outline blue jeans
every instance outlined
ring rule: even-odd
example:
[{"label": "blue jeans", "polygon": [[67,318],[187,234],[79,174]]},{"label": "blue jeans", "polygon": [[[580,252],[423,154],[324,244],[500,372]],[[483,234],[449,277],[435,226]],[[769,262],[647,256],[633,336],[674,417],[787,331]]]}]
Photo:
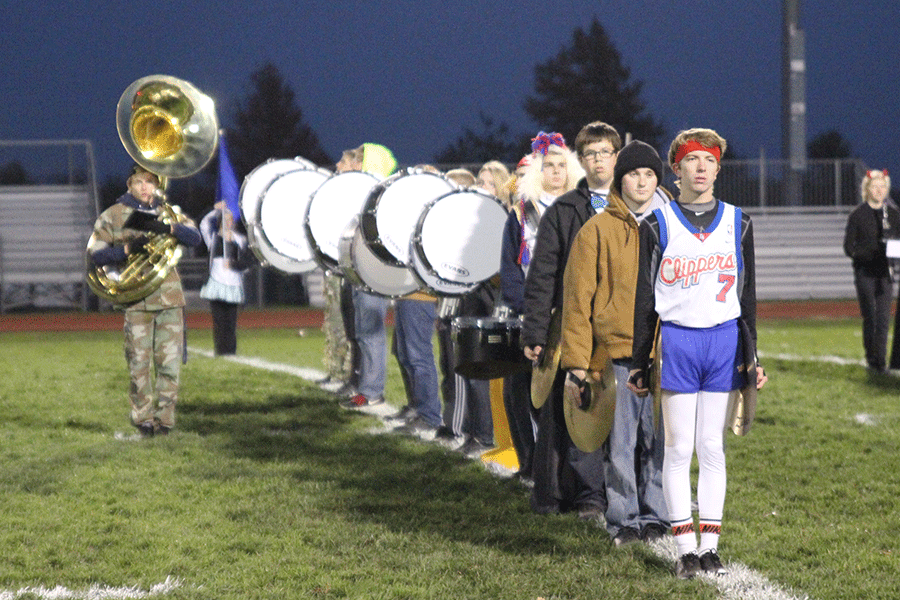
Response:
[{"label": "blue jeans", "polygon": [[354,288],[353,296],[355,333],[359,351],[359,378],[358,393],[369,399],[377,399],[384,396],[386,376],[387,344],[385,320],[389,300]]},{"label": "blue jeans", "polygon": [[613,364],[617,385],[617,393],[613,427],[607,441],[609,457],[604,466],[608,506],[606,513],[607,529],[611,536],[615,536],[621,528],[630,527],[639,530],[650,522],[668,526],[668,512],[662,489],[662,469],[665,447],[661,415],[658,423],[654,426],[654,400],[652,394],[640,399],[626,388],[630,365],[627,361],[617,361]]},{"label": "blue jeans", "polygon": [[430,424],[436,427],[442,425],[440,400],[438,394],[437,372],[433,348],[433,340],[435,332],[436,307],[433,301],[397,299],[394,306],[395,318],[396,351],[398,361],[410,376],[412,397],[410,403],[419,415]]}]

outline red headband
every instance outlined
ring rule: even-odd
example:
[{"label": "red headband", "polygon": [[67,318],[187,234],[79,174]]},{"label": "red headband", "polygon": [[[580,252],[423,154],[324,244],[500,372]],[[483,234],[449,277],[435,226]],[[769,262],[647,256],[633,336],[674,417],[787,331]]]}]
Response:
[{"label": "red headband", "polygon": [[705,151],[714,155],[717,161],[721,161],[721,148],[717,146],[711,147],[704,146],[703,144],[695,140],[690,140],[680,146],[677,151],[672,164],[677,164],[689,153],[695,151]]},{"label": "red headband", "polygon": [[867,176],[870,178],[881,176],[886,177],[890,176],[887,169],[883,169],[882,171],[872,170],[867,171]]}]

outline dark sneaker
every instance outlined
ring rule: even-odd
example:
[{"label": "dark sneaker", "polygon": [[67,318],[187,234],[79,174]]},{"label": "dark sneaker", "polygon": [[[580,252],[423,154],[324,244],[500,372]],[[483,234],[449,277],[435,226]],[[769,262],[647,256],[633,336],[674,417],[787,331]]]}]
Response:
[{"label": "dark sneaker", "polygon": [[715,549],[714,549],[703,552],[699,558],[701,568],[706,573],[714,575],[722,575],[727,574],[727,570],[722,563]]},{"label": "dark sneaker", "polygon": [[349,409],[357,409],[379,405],[384,403],[384,398],[382,397],[374,399],[370,399],[361,394],[357,394],[339,403],[341,407]]},{"label": "dark sneaker", "polygon": [[434,438],[438,428],[419,416],[416,416],[406,423],[395,428],[393,431],[400,434],[413,436],[428,440],[430,440]]},{"label": "dark sneaker", "polygon": [[605,510],[601,505],[591,503],[593,504],[584,504],[577,507],[577,514],[579,519],[589,521],[594,521],[603,519],[605,515]]},{"label": "dark sneaker", "polygon": [[417,416],[417,412],[413,407],[406,405],[397,412],[384,418],[387,421],[407,423],[412,420]]},{"label": "dark sneaker", "polygon": [[493,445],[487,445],[474,438],[471,438],[456,450],[469,458],[479,458],[488,451],[493,449]]},{"label": "dark sneaker", "polygon": [[449,427],[442,425],[435,431],[434,441],[443,446],[451,450],[458,450],[466,441],[464,437],[455,435]]},{"label": "dark sneaker", "polygon": [[156,429],[155,434],[157,435],[161,435],[165,436],[170,434],[172,428],[164,426],[161,425]]},{"label": "dark sneaker", "polygon": [[691,579],[700,573],[701,569],[700,559],[694,551],[683,555],[678,558],[675,567],[675,573],[677,578],[682,579]]},{"label": "dark sneaker", "polygon": [[138,430],[141,437],[146,438],[153,437],[155,430],[153,422],[148,421],[140,424],[136,426]]},{"label": "dark sneaker", "polygon": [[637,529],[630,527],[624,527],[619,530],[613,539],[615,546],[618,547],[638,542],[642,539]]},{"label": "dark sneaker", "polygon": [[664,538],[668,532],[668,528],[664,525],[660,523],[649,523],[642,528],[640,536],[642,541],[645,543],[649,543]]}]

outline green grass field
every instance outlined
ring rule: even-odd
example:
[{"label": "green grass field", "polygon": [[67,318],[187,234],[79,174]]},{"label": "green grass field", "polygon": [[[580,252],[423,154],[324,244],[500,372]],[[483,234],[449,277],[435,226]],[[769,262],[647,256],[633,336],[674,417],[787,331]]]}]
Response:
[{"label": "green grass field", "polygon": [[[133,441],[128,423],[127,380],[120,333],[0,334],[0,503],[0,599],[60,597],[41,592],[61,586],[77,597],[101,597],[104,586],[143,597],[154,587],[168,598],[213,599],[592,599],[790,597],[824,600],[900,597],[897,494],[900,489],[900,379],[868,377],[863,367],[819,362],[814,357],[830,355],[858,361],[862,354],[858,321],[769,321],[760,323],[760,349],[764,356],[789,354],[810,359],[764,359],[771,380],[760,396],[759,414],[749,437],[728,437],[729,486],[720,552],[725,562],[741,563],[769,580],[780,593],[723,592],[709,579],[676,581],[669,561],[645,546],[615,549],[603,529],[570,516],[540,516],[530,513],[526,488],[488,472],[481,464],[426,442],[376,433],[377,419],[338,408],[335,397],[296,377],[195,355],[184,368],[177,431],[167,438]],[[321,368],[322,335],[316,330],[241,330],[239,353],[297,366]],[[403,390],[394,360],[390,358],[388,398],[399,405]],[[191,331],[189,346],[211,350],[210,332]]]}]

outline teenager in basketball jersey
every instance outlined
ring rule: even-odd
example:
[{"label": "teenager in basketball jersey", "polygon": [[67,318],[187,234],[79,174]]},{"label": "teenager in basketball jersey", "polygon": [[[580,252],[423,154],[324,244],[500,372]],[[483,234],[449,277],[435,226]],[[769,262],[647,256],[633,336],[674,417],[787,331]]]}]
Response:
[{"label": "teenager in basketball jersey", "polygon": [[[654,211],[640,226],[640,257],[635,308],[633,363],[628,385],[636,394],[648,394],[650,359],[656,325],[660,322],[662,362],[660,377],[662,413],[665,431],[665,455],[663,467],[663,490],[678,554],[676,576],[689,579],[701,571],[716,574],[726,573],[717,552],[726,488],[724,441],[730,392],[744,387],[738,318],[745,320],[754,342],[756,305],[752,222],[739,208],[714,198],[713,189],[727,142],[710,128],[681,131],[670,146],[669,163],[680,183],[680,195],[677,201]],[[699,546],[692,516],[690,468],[695,446],[699,464],[697,497],[699,514]],[[757,370],[757,388],[767,380],[761,368]]]}]

